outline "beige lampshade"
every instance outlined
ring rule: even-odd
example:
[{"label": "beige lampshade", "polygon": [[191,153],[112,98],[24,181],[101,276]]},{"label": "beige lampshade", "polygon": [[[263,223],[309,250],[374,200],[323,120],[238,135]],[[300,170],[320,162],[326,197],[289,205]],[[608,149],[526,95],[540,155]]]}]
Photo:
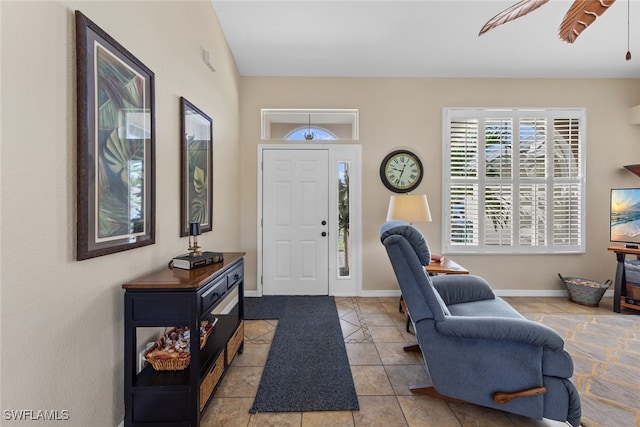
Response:
[{"label": "beige lampshade", "polygon": [[397,219],[411,223],[424,222],[431,222],[432,220],[426,195],[410,195],[399,195],[391,196],[388,209],[387,220]]}]

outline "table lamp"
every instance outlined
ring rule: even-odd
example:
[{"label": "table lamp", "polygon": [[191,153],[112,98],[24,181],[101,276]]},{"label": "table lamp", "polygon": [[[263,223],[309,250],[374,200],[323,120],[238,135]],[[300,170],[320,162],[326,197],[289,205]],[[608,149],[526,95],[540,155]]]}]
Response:
[{"label": "table lamp", "polygon": [[390,200],[387,215],[387,220],[391,220],[395,219],[405,221],[411,224],[419,222],[431,222],[432,220],[426,195],[425,194],[417,195],[407,195],[395,195],[390,197]]},{"label": "table lamp", "polygon": [[[388,209],[387,217],[387,221],[392,220],[402,220],[411,224],[419,222],[431,222],[432,220],[426,195],[407,195],[401,195],[391,196]],[[444,257],[440,255],[431,254],[431,261],[439,263],[444,262]]]},{"label": "table lamp", "polygon": [[[200,246],[198,245],[197,236],[201,234],[201,228],[199,222],[191,222],[189,229],[189,245],[188,249],[190,256],[201,256]],[[193,244],[191,239],[193,235]]]}]

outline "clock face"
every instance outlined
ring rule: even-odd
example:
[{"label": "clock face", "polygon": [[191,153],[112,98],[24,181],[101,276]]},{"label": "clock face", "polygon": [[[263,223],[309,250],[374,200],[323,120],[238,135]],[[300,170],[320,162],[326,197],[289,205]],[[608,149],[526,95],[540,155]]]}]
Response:
[{"label": "clock face", "polygon": [[423,173],[422,163],[416,155],[409,151],[405,150],[397,150],[387,155],[381,163],[380,172],[380,176],[383,183],[389,190],[398,193],[407,193],[418,187],[422,179]]}]

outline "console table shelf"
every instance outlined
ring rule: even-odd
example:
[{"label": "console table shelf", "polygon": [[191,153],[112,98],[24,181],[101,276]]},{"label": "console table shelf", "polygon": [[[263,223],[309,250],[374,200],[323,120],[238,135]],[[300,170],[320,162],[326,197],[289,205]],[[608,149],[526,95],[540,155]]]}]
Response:
[{"label": "console table shelf", "polygon": [[[223,262],[191,270],[162,268],[122,285],[125,292],[124,368],[125,374],[125,418],[124,423],[126,427],[148,426],[199,426],[201,415],[214,391],[236,353],[242,353],[244,332],[243,265],[244,253],[225,253]],[[186,369],[175,371],[157,371],[149,364],[138,373],[136,369],[138,353],[137,328],[187,326],[192,331],[199,331],[200,321],[218,319],[204,347],[200,349],[200,340],[194,337],[190,344],[191,362]],[[233,308],[219,314],[219,307],[227,307],[233,304]],[[237,304],[232,302],[237,295]]]},{"label": "console table shelf", "polygon": [[640,310],[640,306],[632,304],[629,304],[625,302],[625,298],[621,296],[620,301],[620,306],[623,307],[630,309],[636,310]]}]

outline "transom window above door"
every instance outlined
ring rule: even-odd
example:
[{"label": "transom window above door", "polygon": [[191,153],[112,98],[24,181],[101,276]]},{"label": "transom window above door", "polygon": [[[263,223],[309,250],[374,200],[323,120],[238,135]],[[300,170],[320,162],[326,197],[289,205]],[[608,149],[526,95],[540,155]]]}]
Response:
[{"label": "transom window above door", "polygon": [[262,128],[261,139],[266,140],[311,141],[358,140],[358,109],[261,109]]}]

